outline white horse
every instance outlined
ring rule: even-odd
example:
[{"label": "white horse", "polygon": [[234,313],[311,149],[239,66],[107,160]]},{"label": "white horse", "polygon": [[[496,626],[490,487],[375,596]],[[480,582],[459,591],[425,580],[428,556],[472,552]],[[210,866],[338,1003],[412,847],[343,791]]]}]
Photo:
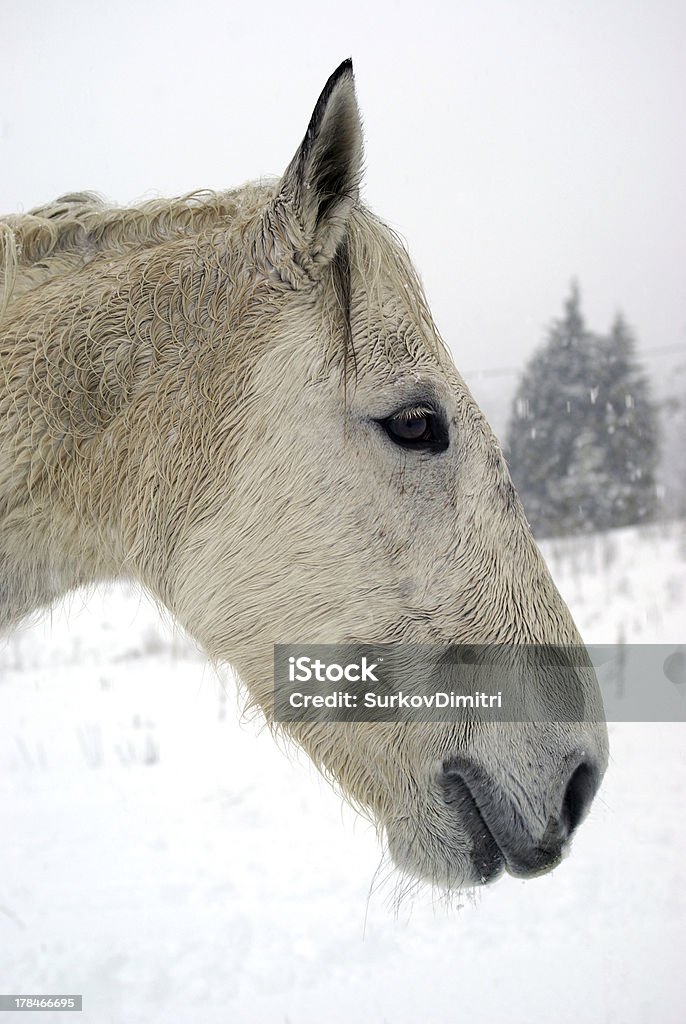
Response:
[{"label": "white horse", "polygon": [[[528,529],[498,444],[437,333],[418,279],[402,243],[359,201],[362,137],[350,60],[330,77],[316,105],[304,139],[280,181],[115,210],[87,194],[68,195],[46,207],[1,222],[4,315],[0,329],[0,627],[8,628],[78,585],[122,577],[136,580],[162,602],[214,660],[232,663],[252,699],[272,717],[272,646],[283,641],[580,645],[580,638]],[[443,886],[478,884],[506,869],[524,877],[554,866],[591,801],[607,764],[607,732],[599,710],[590,721],[408,724],[348,722],[288,725],[288,731],[385,833],[395,862],[409,873]],[[561,715],[572,697],[600,710],[596,678],[579,671],[570,692],[557,693]]]}]

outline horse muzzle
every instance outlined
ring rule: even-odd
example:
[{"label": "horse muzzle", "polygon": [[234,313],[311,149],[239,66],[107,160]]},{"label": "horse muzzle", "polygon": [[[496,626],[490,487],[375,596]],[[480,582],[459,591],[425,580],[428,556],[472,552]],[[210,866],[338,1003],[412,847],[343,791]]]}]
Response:
[{"label": "horse muzzle", "polygon": [[438,780],[445,804],[454,812],[471,840],[471,855],[475,870],[483,883],[493,880],[505,867],[511,875],[522,878],[531,878],[549,871],[559,863],[572,834],[586,815],[600,783],[602,771],[589,755],[578,753],[567,757],[545,806],[534,820],[535,804],[528,812],[523,808],[521,795],[507,789],[503,782],[497,782],[477,765],[462,757],[453,757],[445,761]]}]

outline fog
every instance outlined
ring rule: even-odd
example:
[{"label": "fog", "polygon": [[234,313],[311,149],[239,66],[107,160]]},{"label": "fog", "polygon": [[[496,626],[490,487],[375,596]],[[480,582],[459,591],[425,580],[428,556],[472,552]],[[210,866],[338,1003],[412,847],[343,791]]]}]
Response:
[{"label": "fog", "polygon": [[406,238],[426,285],[439,326],[463,371],[520,366],[558,312],[573,275],[580,279],[585,312],[593,329],[604,330],[619,307],[639,335],[639,353],[686,344],[686,225],[684,111],[686,8],[679,0],[647,3],[606,0],[590,5],[553,2],[378,3],[237,5],[217,0],[100,3],[3,0],[0,10],[0,211],[17,212],[71,190],[92,189],[119,203],[206,187],[222,189],[283,170],[304,133],[312,107],[328,75],[344,57],[353,56],[366,134],[365,200]]}]

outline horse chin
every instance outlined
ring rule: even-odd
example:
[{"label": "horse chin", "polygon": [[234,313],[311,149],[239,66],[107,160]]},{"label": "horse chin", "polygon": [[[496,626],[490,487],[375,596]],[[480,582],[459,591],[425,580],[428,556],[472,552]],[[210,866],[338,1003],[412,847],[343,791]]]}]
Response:
[{"label": "horse chin", "polygon": [[446,891],[478,887],[490,884],[502,876],[506,868],[505,858],[489,833],[475,840],[465,837],[457,837],[440,852],[431,849],[429,845],[421,842],[416,830],[391,826],[386,829],[389,853],[395,865],[402,874],[430,884],[439,889]]}]

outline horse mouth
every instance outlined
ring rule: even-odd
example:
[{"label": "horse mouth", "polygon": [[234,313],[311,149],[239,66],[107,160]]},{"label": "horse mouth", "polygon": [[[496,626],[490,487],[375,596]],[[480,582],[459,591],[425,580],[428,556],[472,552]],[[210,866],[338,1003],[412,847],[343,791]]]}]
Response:
[{"label": "horse mouth", "polygon": [[494,881],[502,874],[507,865],[506,858],[484,818],[478,804],[466,782],[459,775],[452,775],[443,781],[442,785],[445,802],[455,813],[468,832],[471,840],[471,859],[478,883],[484,885]]},{"label": "horse mouth", "polygon": [[561,835],[556,823],[551,823],[551,830],[537,842],[532,839],[519,816],[503,793],[486,784],[480,772],[464,765],[445,766],[441,779],[444,803],[451,808],[470,837],[472,863],[481,885],[495,880],[505,870],[516,878],[533,878],[548,872],[559,864],[565,852],[565,836]]}]

